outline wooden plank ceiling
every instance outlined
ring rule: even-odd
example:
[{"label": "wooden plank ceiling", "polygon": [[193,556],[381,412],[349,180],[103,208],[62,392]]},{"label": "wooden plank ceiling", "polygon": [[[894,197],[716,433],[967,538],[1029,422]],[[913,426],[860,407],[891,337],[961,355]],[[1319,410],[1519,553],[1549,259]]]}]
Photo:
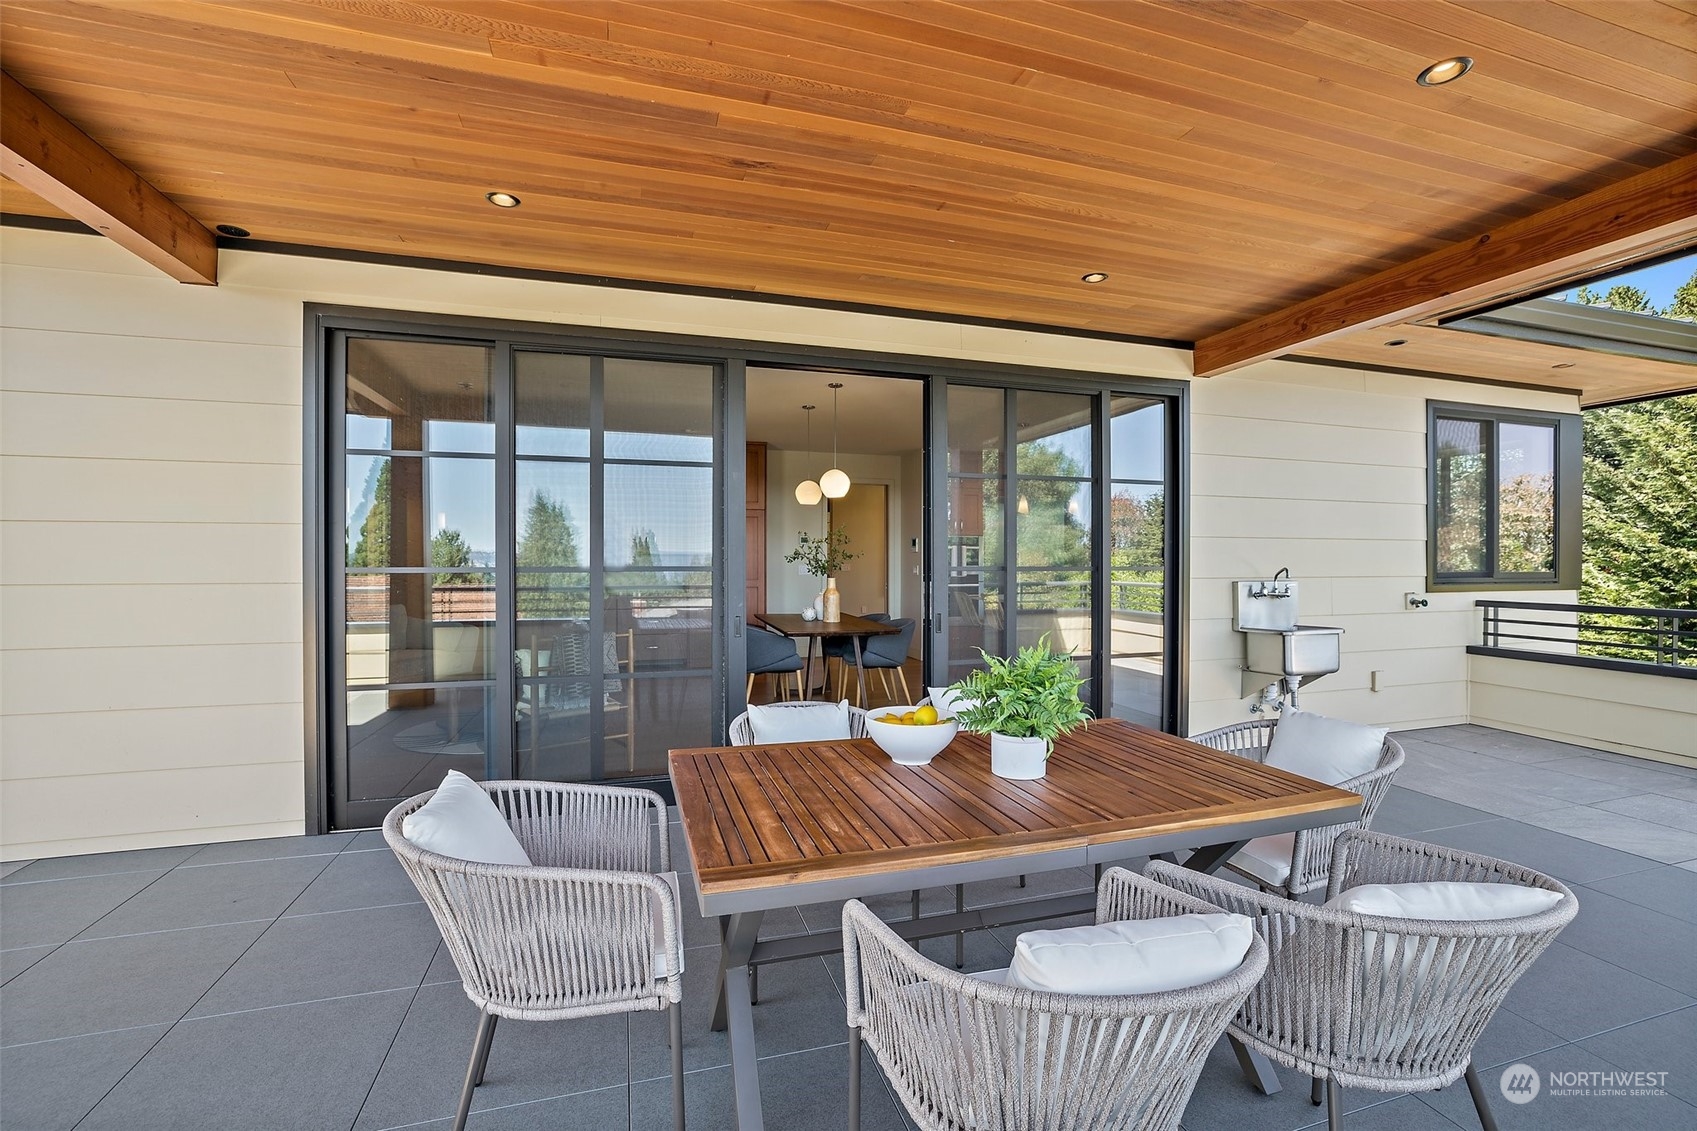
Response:
[{"label": "wooden plank ceiling", "polygon": [[[1697,152],[1697,0],[1297,0],[1245,2],[691,2],[283,0],[9,0],[0,10],[0,65],[204,225],[237,224],[258,240],[772,294],[1191,342]],[[1697,385],[1689,367],[1524,346],[1449,330],[1412,326],[1370,329],[1313,346],[1311,355],[1581,391],[1590,403]],[[1439,88],[1413,82],[1422,67],[1455,54],[1476,59],[1472,74]],[[0,186],[0,211],[53,216],[53,206],[10,181]],[[483,200],[490,189],[516,193],[523,206],[501,211]]]}]

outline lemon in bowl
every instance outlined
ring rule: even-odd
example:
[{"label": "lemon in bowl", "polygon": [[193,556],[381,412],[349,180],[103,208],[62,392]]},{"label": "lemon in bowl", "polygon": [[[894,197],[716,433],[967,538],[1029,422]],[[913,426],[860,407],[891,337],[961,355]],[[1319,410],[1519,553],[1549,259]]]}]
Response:
[{"label": "lemon in bowl", "polygon": [[869,711],[866,721],[869,735],[898,765],[925,766],[954,739],[959,726],[954,718],[940,718],[935,708],[928,704],[920,707],[895,706]]}]

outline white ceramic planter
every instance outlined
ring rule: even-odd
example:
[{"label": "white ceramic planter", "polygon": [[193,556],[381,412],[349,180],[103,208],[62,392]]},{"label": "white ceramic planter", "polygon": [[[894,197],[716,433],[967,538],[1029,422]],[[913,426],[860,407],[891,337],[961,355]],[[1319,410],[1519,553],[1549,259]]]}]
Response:
[{"label": "white ceramic planter", "polygon": [[1015,737],[993,732],[990,736],[992,771],[996,775],[1012,779],[1036,779],[1044,776],[1050,743],[1041,738]]}]

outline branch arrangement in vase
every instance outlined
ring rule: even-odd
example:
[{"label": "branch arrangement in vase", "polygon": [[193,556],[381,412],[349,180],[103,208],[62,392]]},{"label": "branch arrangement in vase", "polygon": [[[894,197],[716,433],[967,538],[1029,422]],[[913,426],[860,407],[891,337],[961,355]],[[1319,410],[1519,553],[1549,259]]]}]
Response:
[{"label": "branch arrangement in vase", "polygon": [[846,563],[861,555],[848,549],[848,533],[841,527],[830,530],[824,537],[816,538],[805,532],[800,533],[797,547],[783,558],[786,563],[802,565],[809,574],[820,577],[835,576]]}]

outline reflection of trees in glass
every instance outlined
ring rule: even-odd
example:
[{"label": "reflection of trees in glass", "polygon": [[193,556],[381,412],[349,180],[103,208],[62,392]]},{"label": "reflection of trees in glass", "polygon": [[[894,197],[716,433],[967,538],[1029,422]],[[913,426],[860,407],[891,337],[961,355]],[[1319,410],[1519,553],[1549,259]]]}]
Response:
[{"label": "reflection of trees in glass", "polygon": [[1528,473],[1517,476],[1501,485],[1498,494],[1498,571],[1510,573],[1550,573],[1554,571],[1554,475],[1549,473],[1539,474]]},{"label": "reflection of trees in glass", "polygon": [[[1016,477],[1017,491],[1014,507],[987,509],[985,538],[1000,541],[1000,523],[1010,509],[1017,522],[1017,566],[1088,569],[1090,562],[1089,515],[1072,513],[1068,508],[1085,484],[1066,481],[1083,477],[1083,468],[1064,452],[1035,442],[1020,445],[1020,474]],[[1033,479],[1029,476],[1056,476],[1057,480]]]},{"label": "reflection of trees in glass", "polygon": [[1443,440],[1441,434],[1435,455],[1438,462],[1436,511],[1437,569],[1439,573],[1482,573],[1485,568],[1485,518],[1487,471],[1486,457],[1476,442],[1464,446]]},{"label": "reflection of trees in glass", "polygon": [[361,527],[358,540],[348,552],[347,565],[351,567],[384,567],[390,565],[391,501],[391,460],[383,459],[377,465],[375,483],[367,490],[371,503]]},{"label": "reflection of trees in glass", "polygon": [[[520,535],[514,562],[519,567],[575,568],[581,564],[570,515],[566,507],[543,491],[532,495]],[[520,572],[518,576],[517,606],[521,618],[554,619],[586,616],[588,609],[587,593],[581,586],[584,579],[574,574],[564,580],[574,588],[564,589],[556,587],[559,580],[555,575]]]},{"label": "reflection of trees in glass", "polygon": [[[439,569],[445,570],[472,566],[470,546],[459,531],[454,529],[442,529],[433,537],[431,547],[431,564]],[[437,587],[483,584],[483,579],[480,575],[464,572],[439,572],[433,575],[433,585]]]},{"label": "reflection of trees in glass", "polygon": [[1162,593],[1165,521],[1163,496],[1158,494],[1143,498],[1121,490],[1110,499],[1111,606],[1117,610],[1160,613],[1163,605]]}]

